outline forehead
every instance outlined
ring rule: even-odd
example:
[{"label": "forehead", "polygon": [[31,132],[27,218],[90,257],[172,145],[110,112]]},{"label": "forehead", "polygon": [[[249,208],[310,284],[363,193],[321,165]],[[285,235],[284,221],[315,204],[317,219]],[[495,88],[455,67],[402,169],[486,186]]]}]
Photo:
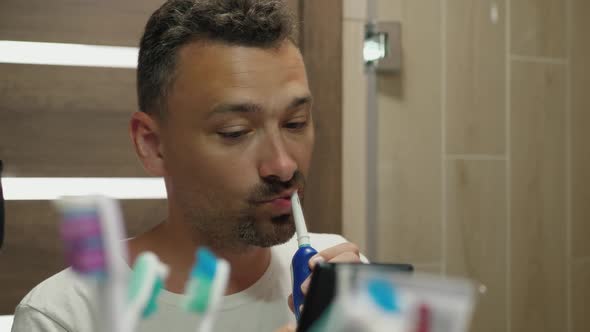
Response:
[{"label": "forehead", "polygon": [[300,52],[291,42],[286,41],[277,47],[271,48],[263,48],[228,45],[223,43],[207,42],[195,42],[184,46],[179,52],[176,70],[176,77],[170,96],[170,102],[199,102],[201,106],[234,98],[242,98],[264,100],[270,98],[279,98],[281,94],[304,94],[309,93],[305,68]]}]

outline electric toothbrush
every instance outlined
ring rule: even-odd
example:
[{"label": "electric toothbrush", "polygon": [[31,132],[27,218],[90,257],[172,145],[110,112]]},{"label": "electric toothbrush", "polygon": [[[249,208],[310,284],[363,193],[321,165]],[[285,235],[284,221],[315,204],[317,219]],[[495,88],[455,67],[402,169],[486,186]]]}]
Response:
[{"label": "electric toothbrush", "polygon": [[294,192],[291,198],[293,216],[296,228],[298,244],[298,249],[292,259],[291,271],[293,284],[293,295],[294,309],[297,320],[300,318],[300,308],[304,301],[304,295],[301,289],[302,283],[310,276],[311,272],[309,265],[309,260],[318,253],[315,249],[311,247],[309,234],[308,234],[302,209],[298,194]]}]

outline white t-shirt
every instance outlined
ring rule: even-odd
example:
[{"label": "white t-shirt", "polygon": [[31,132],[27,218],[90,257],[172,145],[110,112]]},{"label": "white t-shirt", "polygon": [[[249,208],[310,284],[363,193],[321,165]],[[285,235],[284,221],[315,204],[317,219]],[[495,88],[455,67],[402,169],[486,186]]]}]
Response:
[{"label": "white t-shirt", "polygon": [[[296,238],[292,238],[289,242],[271,248],[271,261],[267,270],[257,282],[244,291],[224,297],[214,325],[214,331],[271,332],[289,322],[294,322],[294,316],[287,306],[287,299],[291,291],[290,262],[297,248]],[[93,313],[97,311],[91,286],[77,277],[71,269],[66,269],[44,281],[30,291],[16,308],[12,332],[64,332],[92,332],[97,318]],[[198,324],[197,317],[184,311],[181,307],[183,296],[163,290],[158,301],[158,311],[154,316],[141,321],[136,331],[149,332],[166,332],[195,331]],[[346,241],[342,236],[328,234],[310,234],[311,242],[316,250],[320,251]]]}]

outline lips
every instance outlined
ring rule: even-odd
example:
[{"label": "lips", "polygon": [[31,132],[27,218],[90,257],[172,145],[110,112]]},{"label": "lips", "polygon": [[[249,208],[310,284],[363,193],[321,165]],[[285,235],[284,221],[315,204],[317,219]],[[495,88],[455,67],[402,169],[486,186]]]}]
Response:
[{"label": "lips", "polygon": [[291,197],[295,190],[291,190],[273,198],[262,202],[262,205],[269,206],[273,214],[290,214],[292,211],[291,201]]},{"label": "lips", "polygon": [[277,200],[283,199],[288,200],[290,200],[293,194],[297,191],[298,191],[295,187],[295,189],[291,189],[283,192],[280,194],[263,201],[261,202],[264,203],[271,202]]}]

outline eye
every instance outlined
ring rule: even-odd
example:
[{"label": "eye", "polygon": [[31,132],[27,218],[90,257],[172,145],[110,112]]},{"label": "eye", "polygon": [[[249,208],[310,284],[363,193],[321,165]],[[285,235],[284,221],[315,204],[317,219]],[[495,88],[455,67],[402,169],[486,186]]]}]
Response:
[{"label": "eye", "polygon": [[285,124],[285,128],[293,130],[299,130],[305,128],[307,125],[307,121],[292,121]]},{"label": "eye", "polygon": [[217,132],[217,134],[221,137],[225,139],[238,139],[246,135],[251,131],[248,130],[240,130],[236,131],[225,131]]}]

